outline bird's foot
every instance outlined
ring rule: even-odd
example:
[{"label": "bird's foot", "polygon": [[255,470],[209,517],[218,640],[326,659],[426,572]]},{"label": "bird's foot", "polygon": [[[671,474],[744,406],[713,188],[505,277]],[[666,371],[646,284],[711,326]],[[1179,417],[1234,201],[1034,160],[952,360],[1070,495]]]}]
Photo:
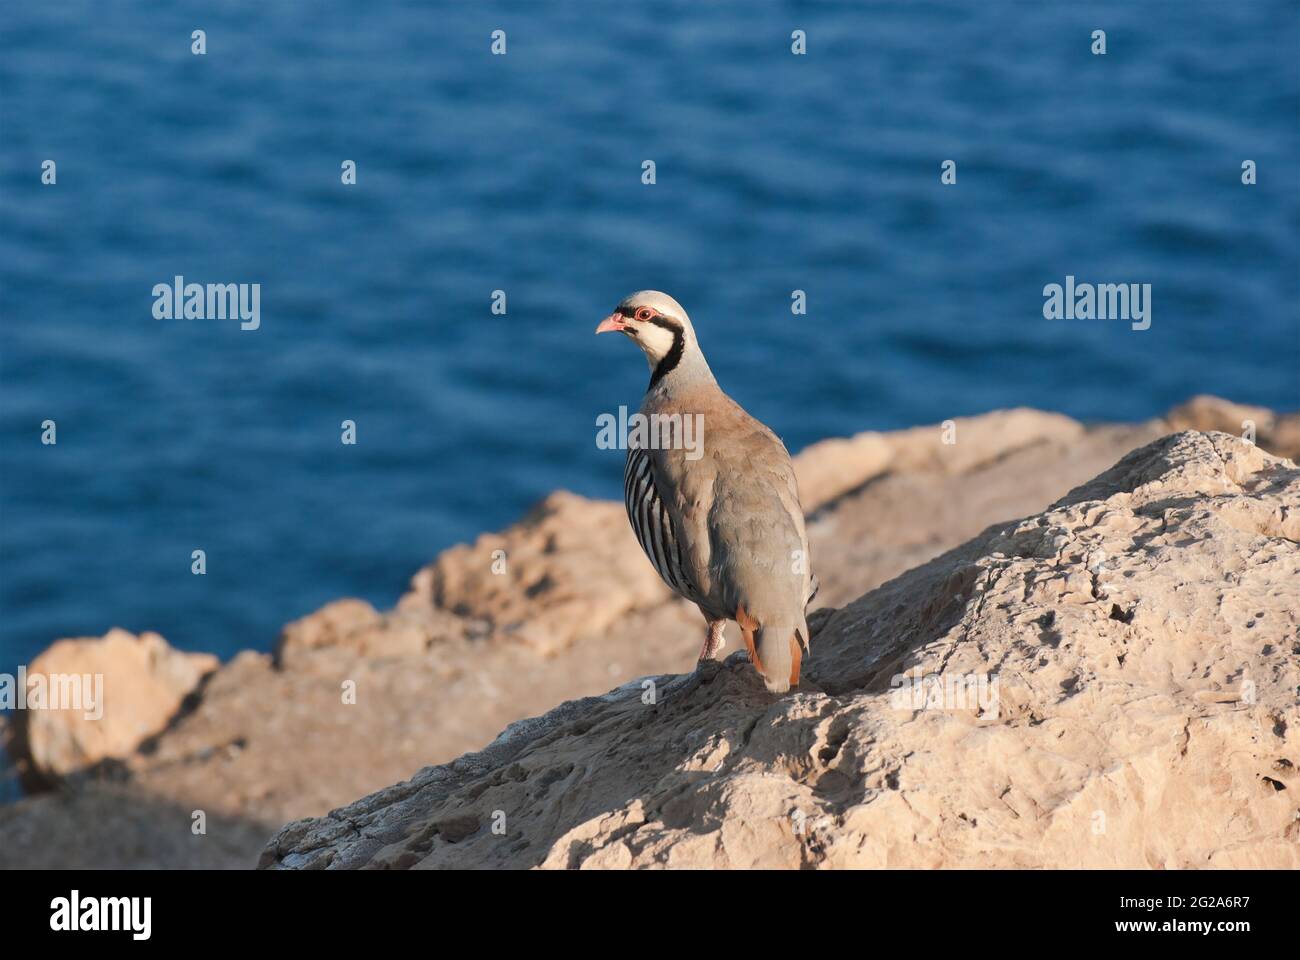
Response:
[{"label": "bird's foot", "polygon": [[724,644],[724,638],[725,620],[710,622],[706,637],[698,657],[699,661],[715,661],[720,659],[719,654]]}]

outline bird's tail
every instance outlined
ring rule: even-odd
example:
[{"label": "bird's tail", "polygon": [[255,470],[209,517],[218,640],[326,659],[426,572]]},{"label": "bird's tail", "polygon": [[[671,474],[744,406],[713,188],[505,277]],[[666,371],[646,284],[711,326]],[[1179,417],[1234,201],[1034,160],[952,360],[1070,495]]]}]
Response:
[{"label": "bird's tail", "polygon": [[798,623],[761,623],[746,612],[742,605],[737,611],[736,619],[746,643],[752,662],[764,679],[765,686],[770,692],[783,693],[798,685],[803,652],[806,648],[808,631],[805,621],[801,618]]}]

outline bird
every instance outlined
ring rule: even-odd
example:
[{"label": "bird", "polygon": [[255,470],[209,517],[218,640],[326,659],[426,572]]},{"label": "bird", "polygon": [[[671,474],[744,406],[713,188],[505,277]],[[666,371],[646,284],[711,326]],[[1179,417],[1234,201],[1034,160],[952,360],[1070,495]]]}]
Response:
[{"label": "bird", "polygon": [[737,622],[752,662],[769,692],[784,693],[799,683],[801,664],[811,645],[805,612],[817,591],[793,465],[781,439],[721,390],[700,347],[689,316],[676,300],[660,291],[645,290],[627,296],[596,328],[596,334],[620,332],[641,347],[650,368],[649,384],[638,412],[647,420],[674,423],[691,419],[702,427],[696,448],[652,442],[663,437],[650,430],[650,442],[630,436],[624,473],[624,500],[631,526],[643,551],[668,587],[698,607],[708,626],[699,661],[714,660],[722,646],[726,621]]}]

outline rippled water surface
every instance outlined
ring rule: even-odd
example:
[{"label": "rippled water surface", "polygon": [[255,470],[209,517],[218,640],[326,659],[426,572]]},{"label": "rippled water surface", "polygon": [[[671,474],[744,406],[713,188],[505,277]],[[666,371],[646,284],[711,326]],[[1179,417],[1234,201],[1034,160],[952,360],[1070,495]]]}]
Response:
[{"label": "rippled water surface", "polygon": [[[621,455],[595,449],[595,415],[638,401],[647,373],[630,343],[591,336],[595,324],[627,291],[665,288],[686,305],[723,385],[796,448],[827,435],[899,427],[1022,403],[1104,420],[1146,418],[1201,390],[1274,407],[1296,408],[1300,113],[1296,3],[1121,3],[1090,14],[1069,3],[544,5],[234,2],[198,6],[136,2],[6,3],[0,33],[0,672],[62,636],[155,628],[177,645],[229,655],[241,647],[269,648],[281,624],[341,595],[391,604],[416,568],[451,543],[506,524],[555,487],[613,498],[621,488]],[[1065,279],[1153,284],[1152,328],[1140,333],[1117,321],[1044,321],[1042,287]],[[261,283],[261,329],[243,333],[230,321],[154,320],[151,288],[179,274],[192,281]],[[207,56],[189,53],[191,29],[207,30]],[[790,55],[793,28],[808,31],[808,55]],[[507,30],[507,56],[488,54],[494,28]],[[1259,185],[1240,185],[1242,160],[1257,161]],[[1091,55],[1089,33],[1107,29],[1108,54]],[[958,161],[957,185],[938,183],[942,160]],[[191,550],[207,551],[207,576],[190,575]],[[339,184],[342,160],[358,162],[357,186]],[[57,160],[57,186],[40,185],[40,163]],[[508,292],[507,316],[489,313],[492,290]],[[357,421],[358,445],[339,443],[342,420]],[[43,420],[57,421],[57,446],[39,443]],[[807,291],[808,315],[790,313],[793,289]],[[657,161],[657,184],[639,182],[644,159]]]}]

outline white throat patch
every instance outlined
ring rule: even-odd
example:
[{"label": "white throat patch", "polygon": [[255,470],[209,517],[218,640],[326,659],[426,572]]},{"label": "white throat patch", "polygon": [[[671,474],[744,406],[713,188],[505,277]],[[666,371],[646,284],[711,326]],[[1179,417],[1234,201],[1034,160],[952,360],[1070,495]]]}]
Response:
[{"label": "white throat patch", "polygon": [[671,350],[674,340],[674,332],[651,322],[637,322],[637,342],[642,348],[652,369]]}]

